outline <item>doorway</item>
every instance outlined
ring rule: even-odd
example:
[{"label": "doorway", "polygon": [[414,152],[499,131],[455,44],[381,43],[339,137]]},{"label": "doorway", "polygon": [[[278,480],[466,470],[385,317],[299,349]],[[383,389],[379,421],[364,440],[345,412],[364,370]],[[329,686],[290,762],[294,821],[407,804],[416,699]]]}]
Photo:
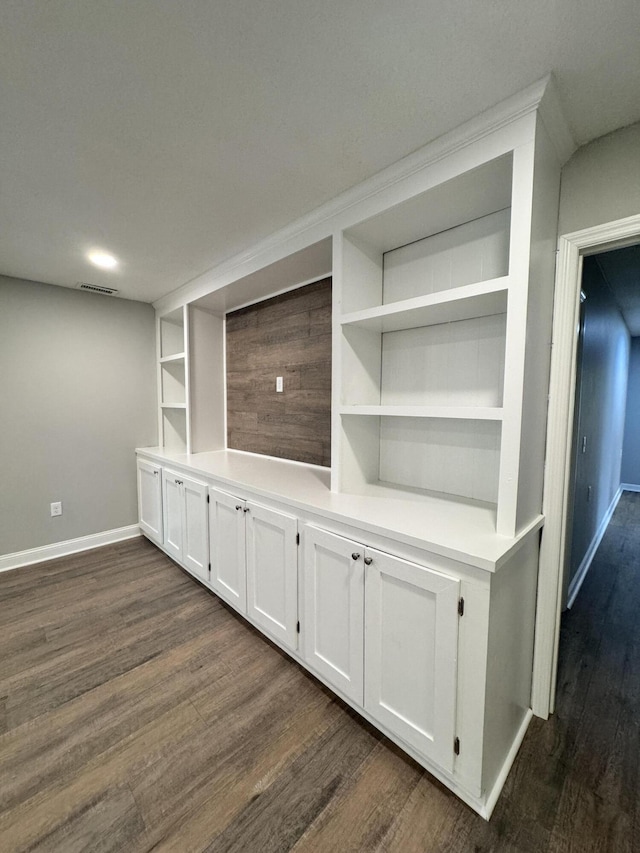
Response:
[{"label": "doorway", "polygon": [[558,248],[548,419],[547,446],[543,508],[545,523],[541,544],[532,693],[532,707],[535,714],[545,719],[553,711],[556,685],[560,617],[562,613],[564,573],[569,547],[567,526],[572,492],[572,458],[581,299],[584,259],[589,256],[637,244],[640,240],[640,215],[639,215],[559,237]]},{"label": "doorway", "polygon": [[583,262],[579,330],[577,343],[572,468],[566,525],[567,546],[562,594],[562,609],[571,608],[578,594],[624,489],[640,490],[637,431],[638,413],[636,375],[640,341],[640,244],[586,256]]}]

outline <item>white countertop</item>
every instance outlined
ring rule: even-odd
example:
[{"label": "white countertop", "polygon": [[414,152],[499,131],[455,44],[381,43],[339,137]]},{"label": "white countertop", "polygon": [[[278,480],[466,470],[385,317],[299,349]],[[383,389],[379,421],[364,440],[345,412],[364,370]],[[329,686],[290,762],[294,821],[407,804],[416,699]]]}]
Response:
[{"label": "white countertop", "polygon": [[452,498],[444,495],[414,494],[386,488],[382,485],[369,487],[367,494],[352,494],[332,492],[330,488],[330,469],[233,450],[214,451],[192,454],[174,452],[161,447],[137,448],[137,453],[163,464],[187,468],[197,476],[213,478],[233,491],[243,487],[258,495],[278,500],[290,506],[308,510],[336,521],[353,525],[376,534],[398,539],[407,544],[489,571],[498,570],[518,548],[528,534],[542,526],[544,517],[540,516],[514,538],[495,533],[495,509],[492,505]]}]

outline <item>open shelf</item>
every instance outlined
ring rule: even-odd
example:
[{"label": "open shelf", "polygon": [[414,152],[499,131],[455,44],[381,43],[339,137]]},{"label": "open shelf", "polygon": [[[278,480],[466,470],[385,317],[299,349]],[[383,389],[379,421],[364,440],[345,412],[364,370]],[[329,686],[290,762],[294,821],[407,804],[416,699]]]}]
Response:
[{"label": "open shelf", "polygon": [[501,423],[495,420],[443,418],[397,417],[382,415],[378,417],[343,413],[341,417],[342,431],[342,490],[362,494],[370,494],[372,486],[381,482],[392,488],[408,489],[417,494],[434,492],[458,498],[492,504],[497,502],[501,436]]},{"label": "open shelf", "polygon": [[165,364],[176,363],[185,361],[185,352],[180,352],[173,355],[171,355],[160,358],[160,364]]},{"label": "open shelf", "polygon": [[176,406],[163,405],[161,408],[162,416],[162,424],[163,446],[168,450],[180,452],[186,452],[187,446],[187,420],[186,405]]},{"label": "open shelf", "polygon": [[506,327],[506,315],[502,313],[481,316],[445,324],[413,327],[397,331],[380,333],[358,325],[342,326],[342,369],[341,406],[436,407],[446,409],[501,409],[503,404]]},{"label": "open shelf", "polygon": [[[342,296],[342,312],[347,315],[393,303],[440,294],[508,276],[510,264],[511,199],[513,162],[511,154],[507,154],[411,198],[343,232],[342,259],[345,284]],[[447,301],[441,298],[432,304]]]},{"label": "open shelf", "polygon": [[184,357],[185,346],[184,310],[182,307],[159,318],[160,356],[161,360],[176,356],[180,356]]},{"label": "open shelf", "polygon": [[186,403],[164,403],[160,404],[162,409],[181,409],[186,410]]},{"label": "open shelf", "polygon": [[177,406],[182,406],[186,405],[186,370],[184,358],[162,361],[160,367],[161,389],[161,403],[164,405]]},{"label": "open shelf", "polygon": [[503,313],[507,310],[508,277],[502,277],[484,282],[468,285],[455,289],[378,306],[344,315],[341,320],[342,326],[352,326],[383,333],[458,321],[483,316]]},{"label": "open shelf", "polygon": [[449,419],[484,420],[490,420],[501,421],[503,416],[503,409],[499,407],[445,406],[412,406],[406,405],[402,406],[384,405],[354,405],[352,406],[341,406],[338,411],[342,415],[352,415],[368,417],[376,416]]}]

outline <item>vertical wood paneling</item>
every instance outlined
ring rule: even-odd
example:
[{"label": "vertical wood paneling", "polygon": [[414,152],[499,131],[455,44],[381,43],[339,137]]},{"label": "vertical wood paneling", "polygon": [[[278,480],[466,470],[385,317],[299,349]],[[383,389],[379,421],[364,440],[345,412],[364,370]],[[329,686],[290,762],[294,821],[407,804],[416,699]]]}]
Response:
[{"label": "vertical wood paneling", "polygon": [[[227,439],[229,448],[265,454],[313,464],[331,466],[331,278],[323,280],[228,314],[226,320],[227,380]],[[284,388],[282,393],[275,392],[277,376],[283,376]]]}]

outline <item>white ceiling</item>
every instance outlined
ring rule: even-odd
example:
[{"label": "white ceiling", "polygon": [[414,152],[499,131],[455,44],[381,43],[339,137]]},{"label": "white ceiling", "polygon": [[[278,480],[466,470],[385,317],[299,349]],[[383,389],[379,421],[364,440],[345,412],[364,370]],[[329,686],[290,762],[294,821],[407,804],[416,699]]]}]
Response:
[{"label": "white ceiling", "polygon": [[[554,70],[567,117],[579,145],[640,118],[640,2],[633,0],[335,0],[2,0],[0,7],[0,273],[68,286],[84,281],[117,287],[121,296],[146,301],[155,300],[483,110]],[[114,253],[122,260],[117,272],[98,271],[84,259],[85,250],[96,246]]]}]

